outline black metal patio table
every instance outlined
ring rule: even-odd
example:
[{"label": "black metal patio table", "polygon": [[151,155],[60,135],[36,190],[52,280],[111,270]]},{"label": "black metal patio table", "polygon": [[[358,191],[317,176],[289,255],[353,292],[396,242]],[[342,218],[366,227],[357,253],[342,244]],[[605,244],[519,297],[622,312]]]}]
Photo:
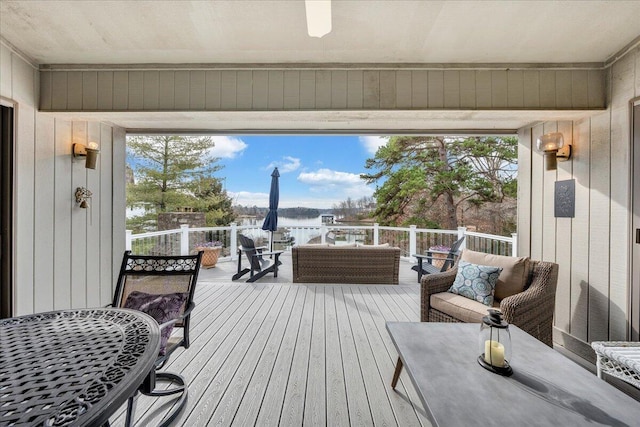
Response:
[{"label": "black metal patio table", "polygon": [[141,312],[123,309],[80,309],[42,313],[0,320],[0,394],[2,401],[0,408],[0,426],[100,426],[108,422],[108,418],[136,391],[153,367],[159,348],[159,326],[153,318]]}]

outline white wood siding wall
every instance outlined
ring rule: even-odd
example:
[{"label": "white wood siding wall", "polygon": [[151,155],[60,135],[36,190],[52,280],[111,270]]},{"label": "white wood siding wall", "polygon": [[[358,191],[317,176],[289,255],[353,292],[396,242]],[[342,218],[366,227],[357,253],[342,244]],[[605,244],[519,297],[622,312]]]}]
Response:
[{"label": "white wood siding wall", "polygon": [[[124,166],[125,134],[123,129],[95,122],[73,122],[57,119],[54,115],[37,112],[38,71],[0,43],[0,96],[16,104],[15,165],[15,193],[14,314],[19,315],[59,309],[102,306],[110,302],[116,273],[124,250]],[[101,152],[96,170],[87,170],[82,162],[72,162],[71,143],[86,143],[91,140],[100,143]],[[93,193],[90,210],[76,207],[74,195],[77,186],[87,187]]]},{"label": "white wood siding wall", "polygon": [[41,72],[40,109],[44,111],[190,111],[309,110],[348,110],[467,109],[471,110],[510,109],[596,109],[605,107],[605,71],[593,69],[557,70],[438,70],[416,69],[390,70],[366,69],[318,69],[160,70],[45,70]]},{"label": "white wood siding wall", "polygon": [[[629,246],[631,235],[629,227],[630,209],[630,144],[629,101],[640,94],[640,48],[636,48],[616,62],[607,71],[607,95],[609,106],[605,112],[576,122],[550,122],[519,130],[519,208],[518,213],[519,253],[528,254],[533,258],[554,261],[561,265],[556,299],[555,328],[569,336],[569,342],[564,334],[556,334],[555,338],[564,345],[584,344],[596,340],[627,340],[628,322],[628,302],[630,281]],[[534,147],[537,136],[558,130],[564,134],[565,141],[573,144],[573,157],[569,162],[559,163],[557,171],[545,171],[541,154]],[[553,211],[554,181],[576,179],[575,218],[555,218]]]}]

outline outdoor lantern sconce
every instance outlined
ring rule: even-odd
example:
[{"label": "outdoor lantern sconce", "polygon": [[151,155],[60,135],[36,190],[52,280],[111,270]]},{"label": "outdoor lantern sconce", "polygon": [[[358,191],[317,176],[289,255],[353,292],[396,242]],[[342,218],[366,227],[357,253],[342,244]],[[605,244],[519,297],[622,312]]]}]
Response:
[{"label": "outdoor lantern sconce", "polygon": [[89,142],[87,146],[77,143],[73,144],[73,158],[82,157],[86,157],[85,166],[88,169],[96,169],[96,164],[99,152],[99,145],[95,142]]},{"label": "outdoor lantern sconce", "polygon": [[90,207],[87,201],[89,199],[92,197],[92,192],[87,189],[88,188],[82,187],[78,187],[75,192],[75,200],[78,205],[79,203],[79,207],[83,209],[86,209]]},{"label": "outdoor lantern sconce", "polygon": [[320,38],[332,31],[332,27],[331,0],[305,0],[305,6],[307,25],[308,35],[311,37],[315,37]]},{"label": "outdoor lantern sconce", "polygon": [[499,310],[489,309],[489,315],[483,317],[480,329],[478,363],[484,368],[494,373],[505,376],[511,376],[513,371],[509,363],[511,359],[511,339],[507,321],[503,321],[502,314]]},{"label": "outdoor lantern sconce", "polygon": [[570,159],[571,155],[571,145],[564,145],[563,134],[559,132],[554,132],[543,135],[537,139],[537,146],[538,150],[544,153],[545,163],[545,170],[553,170],[557,169],[557,161],[566,161]]}]

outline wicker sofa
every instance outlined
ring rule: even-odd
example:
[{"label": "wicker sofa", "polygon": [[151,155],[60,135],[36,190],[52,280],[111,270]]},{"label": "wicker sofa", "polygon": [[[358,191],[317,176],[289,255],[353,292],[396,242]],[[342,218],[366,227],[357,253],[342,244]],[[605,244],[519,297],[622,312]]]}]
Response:
[{"label": "wicker sofa", "polygon": [[343,283],[366,284],[398,284],[400,252],[400,248],[380,246],[359,246],[305,245],[292,247],[293,283]]},{"label": "wicker sofa", "polygon": [[[526,259],[525,283],[523,290],[512,294],[494,302],[494,307],[499,307],[508,323],[513,324],[548,345],[552,347],[552,330],[556,288],[558,275],[558,265],[550,262],[535,261]],[[486,315],[486,306],[481,310],[471,305],[480,304],[458,295],[447,292],[455,280],[457,270],[457,266],[443,273],[424,275],[421,282],[421,322],[481,322],[482,315]],[[478,264],[495,265],[488,262]]]}]

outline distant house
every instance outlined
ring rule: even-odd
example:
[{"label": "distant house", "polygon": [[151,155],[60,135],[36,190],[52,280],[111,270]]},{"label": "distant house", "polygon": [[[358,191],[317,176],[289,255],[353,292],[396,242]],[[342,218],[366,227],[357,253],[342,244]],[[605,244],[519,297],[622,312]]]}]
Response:
[{"label": "distant house", "polygon": [[321,217],[321,223],[324,224],[334,224],[335,220],[335,218],[333,214],[322,214]]}]

